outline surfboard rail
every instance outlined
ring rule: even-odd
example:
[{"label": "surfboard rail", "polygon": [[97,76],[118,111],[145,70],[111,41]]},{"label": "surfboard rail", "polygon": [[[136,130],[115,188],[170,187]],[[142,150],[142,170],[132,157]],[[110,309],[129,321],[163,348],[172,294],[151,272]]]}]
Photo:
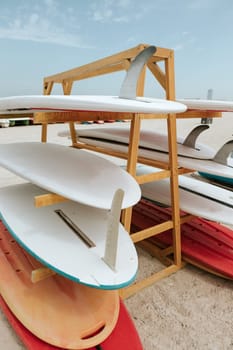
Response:
[{"label": "surfboard rail", "polygon": [[58,144],[34,142],[18,142],[20,143],[2,144],[0,150],[0,165],[29,181],[33,183],[68,199],[76,201],[91,206],[109,210],[111,207],[113,197],[116,190],[120,187],[124,192],[124,196],[122,204],[122,209],[133,205],[140,199],[141,195],[140,189],[135,179],[125,171],[116,166],[113,162],[91,153],[82,150],[78,151],[72,148]]},{"label": "surfboard rail", "polygon": [[[186,138],[177,137],[178,165],[183,168],[205,172],[229,178],[233,178],[232,165],[228,162],[233,148],[233,141],[231,140],[225,143],[218,152],[207,145],[202,143],[198,143],[197,139],[201,132],[205,130],[207,126],[200,125],[189,133]],[[76,131],[78,138],[77,142],[104,148],[115,151],[126,152],[129,144],[129,129],[125,127],[115,127],[99,128],[92,128],[83,130],[77,129]],[[163,162],[165,163],[169,161],[168,156],[168,140],[165,134],[153,132],[144,129],[140,134],[140,140],[138,152],[138,156],[153,160]],[[189,144],[187,147],[187,141]]]},{"label": "surfboard rail", "polygon": [[[100,289],[117,289],[122,288],[133,282],[136,277],[138,265],[137,253],[133,243],[128,233],[120,222],[121,205],[123,197],[123,190],[117,190],[112,202],[112,207],[110,211],[83,205],[76,202],[68,201],[38,208],[33,206],[33,199],[36,194],[44,194],[44,190],[30,183],[26,183],[18,185],[13,185],[1,189],[0,215],[4,223],[15,239],[22,247],[43,264],[45,268],[33,269],[31,281],[36,282],[55,275],[50,270],[69,279],[82,284]],[[22,222],[21,218],[26,211],[28,217],[26,221]]]}]

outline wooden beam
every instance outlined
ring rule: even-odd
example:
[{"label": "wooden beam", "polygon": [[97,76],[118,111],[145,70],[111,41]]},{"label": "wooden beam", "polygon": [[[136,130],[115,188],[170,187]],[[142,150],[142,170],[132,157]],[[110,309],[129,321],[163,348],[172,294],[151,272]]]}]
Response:
[{"label": "wooden beam", "polygon": [[[127,161],[127,169],[126,169],[134,178],[136,175],[136,168],[138,160],[138,152],[140,136],[140,131],[141,121],[140,114],[135,114],[133,119],[131,122],[129,140],[128,152]],[[130,207],[122,211],[122,223],[124,224],[125,228],[129,233],[130,231],[132,212],[132,207]]]},{"label": "wooden beam", "polygon": [[49,81],[49,82],[44,83],[44,95],[50,95],[53,87],[54,82],[53,81]]},{"label": "wooden beam", "polygon": [[55,194],[51,193],[47,193],[49,194],[39,195],[34,197],[34,204],[36,208],[40,208],[39,207],[51,205],[66,201],[68,201],[68,199],[62,196]]},{"label": "wooden beam", "polygon": [[137,292],[149,286],[150,286],[156,282],[178,271],[182,266],[183,265],[179,266],[175,264],[173,264],[168,267],[165,268],[160,271],[156,272],[150,276],[140,281],[139,281],[132,285],[128,287],[121,289],[119,292],[121,298],[125,299],[131,296]]},{"label": "wooden beam", "polygon": [[[119,61],[121,65],[122,61],[134,58],[138,53],[142,51],[145,47],[143,44],[139,44],[138,46],[98,60],[84,65],[79,67],[75,68],[53,75],[44,78],[44,85],[50,81],[58,83],[62,83],[63,80],[70,79],[73,81],[83,79],[82,76],[89,76],[89,77],[101,74],[101,70],[106,71],[107,67],[110,65],[112,73],[115,69],[114,65],[116,65],[116,69],[120,70],[119,69]],[[125,65],[124,68],[125,70]]]},{"label": "wooden beam", "polygon": [[[171,174],[170,181],[171,203],[173,226],[172,234],[173,234],[174,261],[174,264],[180,267],[182,262],[181,257],[181,239],[180,220],[179,197],[178,161],[177,158],[177,145],[176,122],[176,114],[169,114],[167,121],[168,136],[169,156],[169,162]],[[175,88],[174,65],[174,53],[175,52],[171,51],[169,57],[165,61],[166,83],[166,95],[167,99],[171,100],[175,100]]]},{"label": "wooden beam", "polygon": [[70,95],[71,93],[72,88],[73,84],[73,81],[69,80],[65,80],[62,82],[62,86],[64,95]]},{"label": "wooden beam", "polygon": [[[104,121],[111,120],[132,120],[134,113],[126,112],[120,112],[86,111],[54,111],[52,112],[38,112],[34,113],[33,120],[34,124],[47,123],[66,122],[75,121],[73,122],[84,121],[88,121],[93,120],[91,121],[106,120]],[[167,119],[167,114],[155,114],[150,113],[146,114],[141,114],[141,119]]]},{"label": "wooden beam", "polygon": [[[108,155],[124,159],[128,159],[128,153],[126,152],[115,151],[114,149],[108,148],[87,144],[88,143],[77,142],[77,143],[73,145],[73,147],[78,148],[90,150],[96,152],[102,153]],[[153,160],[145,157],[138,156],[138,162],[143,164],[152,166],[163,169],[169,169],[169,165],[165,162]],[[189,171],[185,170],[187,171],[185,172],[191,172]]]},{"label": "wooden beam", "polygon": [[151,72],[154,76],[155,78],[160,84],[163,88],[164,90],[166,87],[166,79],[165,74],[161,69],[156,62],[149,61],[147,65]]},{"label": "wooden beam", "polygon": [[55,112],[38,112],[34,114],[34,123],[45,123],[66,122],[70,122],[87,121],[94,120],[92,121],[105,120],[128,119],[126,120],[132,119],[133,115],[133,113],[124,113],[112,112],[90,111],[71,111],[57,112],[53,111]]},{"label": "wooden beam", "polygon": [[144,96],[145,81],[146,75],[146,65],[145,65],[139,77],[138,82],[136,94],[138,96]]},{"label": "wooden beam", "polygon": [[[44,79],[44,94],[50,94],[52,87],[48,85],[50,82],[55,83],[63,83],[63,81],[75,81],[101,75],[110,73],[126,69],[132,59],[144,49],[150,45],[146,44],[140,44],[137,46],[129,49],[107,57],[98,60],[66,71],[46,77]],[[153,56],[153,61],[155,62],[163,60],[169,56],[171,50],[164,48],[158,48]]]},{"label": "wooden beam", "polygon": [[151,227],[132,234],[130,235],[134,243],[136,243],[140,241],[156,235],[162,232],[170,229],[173,228],[173,222],[170,220],[167,221],[160,224],[156,224],[156,225]]},{"label": "wooden beam", "polygon": [[170,170],[161,170],[161,171],[154,173],[146,174],[138,176],[135,177],[139,185],[140,184],[146,183],[148,182],[152,182],[152,181],[164,179],[169,177],[171,173]]},{"label": "wooden beam", "polygon": [[31,275],[31,281],[34,283],[36,283],[40,281],[55,275],[56,273],[56,272],[46,267],[41,267],[34,270],[32,270]]},{"label": "wooden beam", "polygon": [[222,112],[210,111],[204,111],[192,110],[188,110],[188,111],[181,113],[176,114],[176,118],[182,119],[186,118],[217,118],[222,117]]}]

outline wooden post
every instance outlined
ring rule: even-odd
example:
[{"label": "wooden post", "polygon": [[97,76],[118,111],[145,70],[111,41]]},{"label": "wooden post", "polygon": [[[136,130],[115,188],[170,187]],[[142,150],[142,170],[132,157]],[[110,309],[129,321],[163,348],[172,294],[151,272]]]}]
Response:
[{"label": "wooden post", "polygon": [[[179,184],[178,173],[177,150],[177,145],[176,122],[176,114],[169,114],[167,119],[168,135],[169,157],[169,162],[171,174],[170,179],[171,199],[172,207],[173,231],[174,262],[177,266],[181,266],[181,244],[180,221],[179,198]],[[169,57],[165,60],[166,82],[166,95],[167,99],[171,100],[175,100],[175,89],[174,66],[174,54],[171,50]]]},{"label": "wooden post", "polygon": [[[127,163],[127,170],[132,176],[136,178],[136,170],[138,155],[138,151],[140,136],[140,114],[135,114],[134,117],[131,122],[130,133]],[[127,231],[130,232],[131,221],[132,213],[132,207],[131,207],[124,210],[122,216],[122,222],[124,225]]]}]

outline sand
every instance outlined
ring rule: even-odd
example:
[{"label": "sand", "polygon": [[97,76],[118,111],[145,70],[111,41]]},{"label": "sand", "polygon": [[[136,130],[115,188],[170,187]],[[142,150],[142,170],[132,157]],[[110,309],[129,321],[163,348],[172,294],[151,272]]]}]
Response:
[{"label": "sand", "polygon": [[[233,349],[233,285],[232,281],[218,277],[187,264],[183,269],[128,298],[125,302],[141,338],[145,350],[174,350],[192,349],[205,350],[227,350]],[[227,112],[222,118],[215,119],[211,128],[200,136],[200,141],[207,142],[216,149],[225,141],[232,137],[233,123],[233,114]],[[20,141],[40,141],[40,126],[21,126],[0,129],[0,143],[6,143]],[[7,322],[4,315],[0,312],[0,349],[13,350],[25,349]],[[156,259],[149,256],[146,252],[139,250],[139,259],[140,263],[139,274],[139,279],[149,275],[153,271],[157,271],[162,267]],[[70,145],[69,139],[58,137],[57,132],[69,128],[66,124],[49,125],[48,141]],[[0,168],[0,187],[25,181],[4,169]],[[177,127],[179,135],[185,136],[192,126],[198,124],[199,120],[178,120]],[[165,121],[143,121],[143,128],[147,129],[166,130]]]}]

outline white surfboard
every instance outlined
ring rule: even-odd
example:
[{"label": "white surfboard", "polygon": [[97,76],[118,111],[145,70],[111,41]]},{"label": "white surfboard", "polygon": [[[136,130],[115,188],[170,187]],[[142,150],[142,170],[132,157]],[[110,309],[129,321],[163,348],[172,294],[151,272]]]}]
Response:
[{"label": "white surfboard", "polygon": [[[219,222],[229,225],[233,225],[233,192],[222,188],[199,180],[191,176],[183,175],[179,175],[179,182],[180,209],[186,212],[212,221]],[[141,185],[142,193],[142,197],[167,205],[171,205],[170,188],[170,183],[169,179],[162,179],[164,180],[155,181]],[[141,165],[137,167],[137,175],[147,174],[159,171],[161,169]]]},{"label": "white surfboard", "polygon": [[106,209],[110,209],[113,197],[117,189],[122,189],[124,193],[122,208],[130,207],[140,200],[141,194],[139,185],[131,175],[108,160],[89,152],[78,150],[65,146],[56,144],[35,142],[27,142],[23,143],[2,144],[0,148],[0,165],[29,181],[45,189],[75,201],[98,208]]},{"label": "white surfboard", "polygon": [[[216,157],[219,152],[214,151],[209,147],[203,144],[196,143],[195,148],[184,145],[182,138],[178,138],[178,165],[186,168],[226,177],[229,178],[233,178],[233,168],[230,162],[226,165],[216,161]],[[77,129],[77,133],[79,140],[93,145],[118,150],[123,152],[127,151],[129,139],[129,129],[119,128],[111,127],[113,128],[93,129],[93,128],[82,130]],[[142,130],[140,136],[140,142],[139,155],[143,157],[160,161],[167,162],[169,161],[167,140],[167,135],[157,133],[153,131]],[[231,140],[228,144],[223,145],[230,149],[233,148],[233,143]]]},{"label": "white surfboard", "polygon": [[69,201],[49,206],[37,208],[33,205],[33,200],[34,196],[45,193],[44,190],[30,183],[11,186],[0,189],[0,212],[2,220],[13,236],[28,252],[45,265],[59,274],[79,283],[103,289],[116,289],[124,287],[133,281],[137,271],[138,263],[137,254],[133,243],[129,235],[118,221],[118,235],[116,261],[114,268],[109,265],[106,256],[106,252],[108,241],[107,232],[112,219],[108,211],[86,206],[75,202]]},{"label": "white surfboard", "polygon": [[38,111],[97,111],[118,112],[141,113],[165,113],[174,113],[183,112],[186,110],[186,106],[178,102],[170,101],[161,99],[157,99],[142,97],[137,97],[134,99],[121,98],[117,96],[89,95],[71,95],[67,96],[59,95],[51,95],[47,96],[43,95],[30,95],[28,96],[16,96],[0,98],[0,111],[6,113],[17,113],[21,112],[26,113],[26,112],[30,113]]},{"label": "white surfboard", "polygon": [[[81,140],[85,138],[102,141],[110,141],[121,144],[128,144],[130,131],[128,127],[113,126],[113,127],[96,128],[78,129],[76,131],[77,135]],[[177,153],[182,156],[200,159],[209,159],[213,157],[216,152],[210,147],[204,144],[196,142],[194,147],[189,147],[184,144],[186,138],[182,137],[177,137]],[[148,149],[152,149],[158,151],[164,152],[168,152],[168,139],[167,134],[154,131],[141,131],[140,138],[140,147]],[[69,136],[68,132],[58,134],[61,136]]]},{"label": "white surfboard", "polygon": [[194,110],[211,111],[228,112],[232,112],[233,110],[233,101],[222,100],[202,99],[177,99],[177,101],[186,105],[188,110]]},{"label": "white surfboard", "polygon": [[98,111],[136,113],[152,113],[156,114],[161,113],[181,113],[187,110],[217,111],[222,112],[233,112],[233,101],[210,100],[198,99],[178,99],[175,101],[171,101],[163,99],[158,99],[150,97],[139,97],[127,98],[118,96],[100,95],[24,95],[22,96],[12,96],[0,98],[0,114],[25,113],[29,113],[41,111]]}]

